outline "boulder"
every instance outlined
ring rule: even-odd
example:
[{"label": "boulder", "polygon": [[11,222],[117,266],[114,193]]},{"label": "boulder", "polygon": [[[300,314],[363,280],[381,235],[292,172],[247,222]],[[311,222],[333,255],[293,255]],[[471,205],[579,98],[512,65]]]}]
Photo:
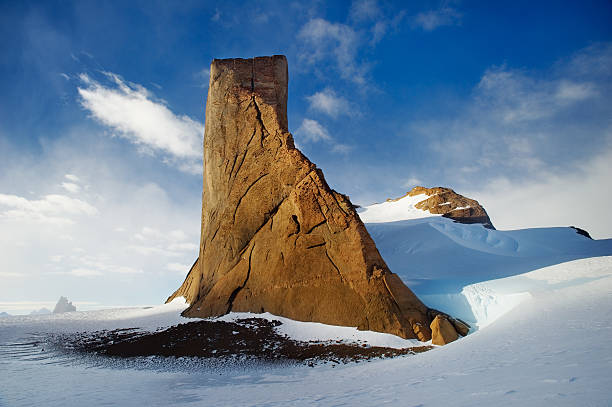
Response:
[{"label": "boulder", "polygon": [[444,345],[454,341],[458,339],[458,334],[453,325],[443,314],[438,314],[432,322],[430,326],[432,334],[432,344],[437,345]]},{"label": "boulder", "polygon": [[468,334],[471,327],[468,323],[460,319],[451,317],[447,314],[432,308],[430,308],[427,313],[429,319],[433,321],[436,316],[440,315],[444,318],[448,320],[453,326],[458,334],[462,336],[466,336]]},{"label": "boulder", "polygon": [[390,333],[406,338],[417,338],[425,342],[431,338],[427,308],[397,276],[389,270],[347,196],[332,190],[325,180],[323,173],[296,148],[287,125],[287,63],[284,55],[246,59],[214,60],[211,65],[205,124],[203,202],[202,208],[200,254],[182,285],[167,301],[182,295],[191,304],[182,314],[191,317],[218,316],[233,311],[268,312],[301,321],[313,321]]}]

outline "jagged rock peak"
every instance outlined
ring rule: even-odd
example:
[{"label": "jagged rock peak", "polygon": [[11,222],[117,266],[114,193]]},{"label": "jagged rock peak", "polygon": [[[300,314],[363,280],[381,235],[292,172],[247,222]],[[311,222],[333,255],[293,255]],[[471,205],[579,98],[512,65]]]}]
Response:
[{"label": "jagged rock peak", "polygon": [[428,188],[420,186],[416,186],[402,197],[395,199],[389,199],[386,201],[397,201],[407,196],[412,196],[425,195],[429,197],[415,204],[415,207],[433,214],[440,214],[455,221],[466,224],[479,223],[485,227],[491,229],[495,229],[486,211],[476,200],[468,198],[457,193],[453,189],[442,187],[438,187]]},{"label": "jagged rock peak", "polygon": [[329,188],[321,171],[294,147],[292,135],[288,132],[286,109],[288,73],[284,55],[249,59],[214,60],[211,65],[205,124],[203,197],[200,253],[182,285],[168,300],[183,295],[190,304],[184,316],[205,317],[221,315],[231,311],[269,312],[302,321],[312,321],[391,333],[407,338],[431,339],[427,307],[389,270],[347,196],[337,193]]}]

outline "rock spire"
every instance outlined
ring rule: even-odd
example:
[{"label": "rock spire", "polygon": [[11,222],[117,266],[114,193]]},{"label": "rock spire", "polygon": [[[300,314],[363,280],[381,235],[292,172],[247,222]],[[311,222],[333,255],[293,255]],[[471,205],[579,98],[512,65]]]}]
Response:
[{"label": "rock spire", "polygon": [[231,311],[268,312],[301,321],[312,321],[391,333],[406,338],[431,339],[427,308],[386,265],[347,196],[330,189],[321,171],[296,148],[288,129],[286,112],[288,75],[286,57],[277,55],[271,57],[213,60],[211,65],[205,124],[203,190],[200,253],[182,285],[168,300],[183,295],[191,305],[182,314],[194,317],[218,316]]}]

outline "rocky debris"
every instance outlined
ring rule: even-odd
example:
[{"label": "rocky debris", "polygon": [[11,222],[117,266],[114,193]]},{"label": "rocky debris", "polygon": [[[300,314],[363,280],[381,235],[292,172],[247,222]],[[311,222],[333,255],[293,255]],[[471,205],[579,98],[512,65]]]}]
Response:
[{"label": "rocky debris", "polygon": [[285,362],[303,362],[310,365],[320,362],[355,362],[377,358],[386,358],[423,352],[432,348],[427,346],[398,349],[383,347],[373,347],[363,343],[344,343],[340,341],[310,342],[295,341],[276,332],[275,328],[282,323],[275,320],[270,321],[259,318],[249,318],[232,322],[202,320],[178,325],[153,333],[142,332],[134,329],[120,329],[116,330],[55,335],[49,338],[49,343],[60,349],[122,358],[159,356],[168,357],[194,357],[212,359],[219,361],[246,360],[280,363]]},{"label": "rocky debris", "polygon": [[426,342],[431,336],[426,306],[389,270],[347,196],[337,193],[328,186],[321,171],[296,148],[287,126],[287,63],[284,55],[249,59],[214,60],[211,65],[205,124],[203,200],[199,257],[181,286],[167,301],[182,295],[191,305],[182,315],[194,317],[218,316],[233,311],[268,312],[301,321],[314,321],[334,325],[355,326],[360,329],[391,333],[406,338],[417,338]]},{"label": "rocky debris", "polygon": [[[440,214],[457,222],[466,224],[479,223],[485,227],[491,229],[495,229],[488,215],[483,207],[475,200],[467,198],[457,193],[451,189],[442,187],[427,188],[420,186],[416,186],[404,196],[414,196],[424,194],[429,197],[421,201],[415,205],[417,209],[428,211],[433,214]],[[402,198],[389,199],[386,201],[396,201]]]},{"label": "rocky debris", "polygon": [[585,230],[574,226],[570,226],[570,228],[574,229],[578,234],[586,237],[592,240],[592,238],[589,233]]},{"label": "rocky debris", "polygon": [[67,298],[62,296],[61,296],[58,301],[53,311],[53,313],[62,313],[76,311],[76,306],[73,305],[71,301],[70,303]]},{"label": "rocky debris", "polygon": [[458,334],[453,325],[443,314],[438,314],[432,322],[430,326],[432,333],[432,344],[437,345],[444,345],[454,341],[459,338]]}]

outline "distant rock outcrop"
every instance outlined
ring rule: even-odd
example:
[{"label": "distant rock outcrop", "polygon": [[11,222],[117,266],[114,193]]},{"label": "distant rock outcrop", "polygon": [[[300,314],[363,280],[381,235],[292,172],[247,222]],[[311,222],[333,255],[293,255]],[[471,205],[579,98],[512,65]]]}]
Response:
[{"label": "distant rock outcrop", "polygon": [[[468,224],[479,223],[485,227],[491,229],[495,229],[488,215],[483,207],[475,200],[462,196],[449,188],[439,187],[427,188],[420,186],[416,186],[404,196],[415,196],[423,194],[429,196],[415,205],[417,209],[428,211],[433,214],[440,214],[457,222]],[[389,200],[387,201],[395,201],[402,198]]]},{"label": "distant rock outcrop", "polygon": [[58,301],[53,311],[53,313],[62,313],[76,311],[76,306],[73,305],[71,301],[70,303],[67,298],[62,296],[61,296]]},{"label": "distant rock outcrop", "polygon": [[284,55],[249,59],[214,60],[211,65],[206,114],[204,150],[204,179],[200,253],[183,284],[167,301],[182,295],[191,305],[182,315],[197,317],[217,316],[233,311],[269,312],[297,320],[358,327],[426,341],[431,338],[427,308],[397,276],[389,270],[347,196],[330,189],[321,171],[296,148],[287,125],[287,64]]}]

